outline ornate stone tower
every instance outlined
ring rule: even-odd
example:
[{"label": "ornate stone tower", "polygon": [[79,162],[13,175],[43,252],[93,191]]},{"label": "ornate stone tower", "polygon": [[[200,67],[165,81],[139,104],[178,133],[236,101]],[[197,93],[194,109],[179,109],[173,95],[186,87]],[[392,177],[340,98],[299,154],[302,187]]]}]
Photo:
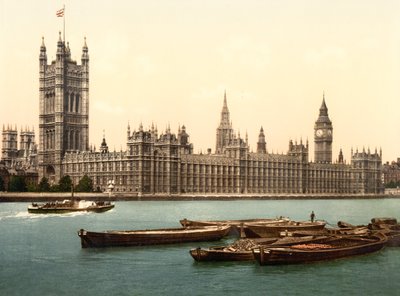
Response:
[{"label": "ornate stone tower", "polygon": [[221,113],[221,119],[219,127],[217,128],[216,135],[216,148],[215,153],[218,154],[222,154],[225,147],[229,145],[233,138],[233,132],[232,125],[230,121],[230,114],[227,106],[226,91],[224,94],[224,100],[223,107]]},{"label": "ornate stone tower", "polygon": [[17,128],[10,127],[9,124],[6,129],[3,124],[2,137],[2,151],[1,158],[5,163],[6,167],[11,167],[12,165],[13,159],[14,161],[17,156],[18,151],[17,142]]},{"label": "ornate stone tower", "polygon": [[323,94],[323,101],[321,106],[319,110],[319,117],[315,123],[314,130],[314,161],[317,163],[332,163],[332,152],[333,130],[332,123],[328,116],[328,108],[326,107],[325,98]]},{"label": "ornate stone tower", "polygon": [[24,151],[24,154],[27,154],[30,150],[34,149],[35,143],[35,134],[33,129],[31,130],[27,129],[29,128],[22,129],[21,127],[20,136],[20,140],[19,149]]},{"label": "ornate stone tower", "polygon": [[43,40],[40,48],[39,65],[39,99],[40,103],[39,124],[39,151],[38,155],[39,165],[39,179],[46,176],[52,182],[57,182],[63,174],[61,165],[64,154],[68,151],[82,151],[89,150],[89,62],[88,49],[85,38],[84,45],[82,50],[81,65],[71,59],[69,44],[62,40],[60,35],[57,44],[56,60],[49,65],[47,63],[47,59],[46,48]]},{"label": "ornate stone tower", "polygon": [[265,154],[266,152],[266,146],[265,135],[263,129],[263,127],[261,127],[259,135],[259,139],[257,143],[257,153],[260,153]]}]

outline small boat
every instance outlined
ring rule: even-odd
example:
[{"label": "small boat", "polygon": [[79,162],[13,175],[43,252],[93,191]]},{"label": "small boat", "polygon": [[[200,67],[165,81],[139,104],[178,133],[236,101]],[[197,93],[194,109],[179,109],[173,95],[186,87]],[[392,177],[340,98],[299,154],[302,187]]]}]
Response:
[{"label": "small boat", "polygon": [[261,246],[253,251],[255,259],[262,265],[288,264],[305,263],[337,259],[345,257],[367,254],[380,250],[387,244],[387,237],[379,232],[365,237],[345,235],[347,236],[330,237],[317,243],[305,243],[291,246],[271,247],[265,247]]},{"label": "small boat", "polygon": [[388,238],[387,246],[392,247],[399,247],[400,245],[400,224],[398,223],[396,218],[373,218],[372,217],[371,222],[368,226],[372,231],[378,231],[384,233]]},{"label": "small boat", "polygon": [[[351,232],[355,234],[363,232],[366,228],[370,232],[375,233],[373,232],[378,232],[382,233],[388,237],[387,246],[390,247],[400,247],[400,224],[398,223],[396,218],[384,218],[372,218],[370,223],[366,226],[362,225],[354,226],[348,223],[340,221],[342,223],[348,227],[347,233]],[[338,223],[339,226],[339,221]]]},{"label": "small boat", "polygon": [[222,225],[220,226],[194,227],[162,229],[140,230],[113,230],[101,232],[93,232],[82,229],[77,232],[81,240],[81,244],[82,248],[95,247],[107,247],[130,246],[154,245],[206,241],[210,241],[219,240],[230,232],[230,225]]},{"label": "small boat", "polygon": [[246,237],[279,237],[282,232],[307,231],[319,231],[325,228],[326,222],[322,221],[317,221],[313,222],[307,221],[300,222],[292,221],[285,221],[287,222],[282,222],[266,224],[247,224],[244,230],[246,234]]},{"label": "small boat", "polygon": [[221,246],[206,248],[202,248],[198,247],[189,251],[194,260],[199,261],[249,261],[254,260],[252,249],[257,247],[261,244],[269,244],[276,241],[278,239],[264,239],[264,241],[256,241],[252,239],[240,239],[230,245],[226,246]]},{"label": "small boat", "polygon": [[50,202],[41,204],[33,203],[28,207],[28,212],[36,214],[61,214],[73,212],[96,212],[98,213],[107,211],[112,209],[115,205],[108,202],[101,201],[95,202],[91,202],[82,200],[78,201],[74,200],[65,200],[62,202]]},{"label": "small boat", "polygon": [[189,251],[194,260],[199,261],[251,261],[255,260],[252,250],[261,246],[267,247],[268,246],[273,247],[283,245],[288,245],[309,242],[317,242],[326,238],[326,236],[320,236],[318,237],[312,236],[306,237],[294,237],[272,238],[240,239],[230,245],[206,248],[196,248]]}]

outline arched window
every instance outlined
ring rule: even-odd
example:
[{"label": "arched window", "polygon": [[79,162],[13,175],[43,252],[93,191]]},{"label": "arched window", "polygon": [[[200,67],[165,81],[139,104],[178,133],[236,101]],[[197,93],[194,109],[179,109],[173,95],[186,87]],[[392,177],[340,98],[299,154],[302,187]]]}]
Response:
[{"label": "arched window", "polygon": [[70,110],[68,111],[73,112],[73,109],[74,105],[73,107],[74,101],[74,95],[72,92],[70,95],[70,107],[69,105],[70,109]]},{"label": "arched window", "polygon": [[55,99],[54,92],[51,96],[50,101],[51,99],[51,112],[54,112],[55,110]]},{"label": "arched window", "polygon": [[69,96],[67,93],[67,95],[64,99],[64,112],[68,112],[69,110]]},{"label": "arched window", "polygon": [[72,151],[74,148],[74,131],[70,130],[69,139],[69,145],[68,145]]},{"label": "arched window", "polygon": [[51,135],[51,149],[54,149],[55,147],[55,130],[52,130]]},{"label": "arched window", "polygon": [[46,92],[44,99],[44,113],[47,113],[47,105],[48,101],[47,103],[48,99],[48,95]]},{"label": "arched window", "polygon": [[80,141],[80,135],[79,131],[76,131],[75,136],[75,149],[77,150],[81,150],[79,149]]},{"label": "arched window", "polygon": [[80,98],[78,94],[76,95],[76,99],[75,112],[78,113],[80,109]]}]

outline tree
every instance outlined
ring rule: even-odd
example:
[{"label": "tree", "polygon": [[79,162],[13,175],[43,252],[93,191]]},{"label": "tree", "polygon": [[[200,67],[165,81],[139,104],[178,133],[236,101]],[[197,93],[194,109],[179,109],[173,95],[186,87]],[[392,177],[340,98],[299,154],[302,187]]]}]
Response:
[{"label": "tree", "polygon": [[92,179],[85,174],[80,180],[78,184],[75,189],[78,192],[92,192],[93,190],[93,183]]},{"label": "tree", "polygon": [[64,175],[59,181],[59,191],[62,192],[70,192],[72,187],[72,181],[69,175]]},{"label": "tree", "polygon": [[3,178],[0,176],[0,191],[5,191],[5,187]]},{"label": "tree", "polygon": [[30,192],[37,192],[38,190],[38,185],[36,183],[32,182],[28,182],[27,185],[27,191]]},{"label": "tree", "polygon": [[50,185],[47,178],[45,177],[43,177],[39,183],[38,186],[38,191],[41,192],[46,192],[50,191]]},{"label": "tree", "polygon": [[17,176],[13,175],[10,180],[9,187],[9,191],[12,192],[26,192],[27,190],[27,186],[25,180],[26,179],[22,176]]}]

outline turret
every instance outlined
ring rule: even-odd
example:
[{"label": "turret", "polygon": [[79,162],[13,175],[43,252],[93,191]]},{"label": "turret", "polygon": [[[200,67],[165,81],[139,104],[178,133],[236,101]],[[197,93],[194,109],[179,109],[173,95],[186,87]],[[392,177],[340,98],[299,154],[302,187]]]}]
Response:
[{"label": "turret", "polygon": [[81,61],[83,66],[88,66],[89,59],[87,43],[86,42],[86,36],[84,39],[84,44],[82,48],[82,54]]},{"label": "turret", "polygon": [[257,153],[260,153],[265,154],[266,152],[266,144],[264,132],[263,127],[261,126],[258,139],[257,146]]},{"label": "turret", "polygon": [[130,125],[128,121],[127,132],[127,140],[129,140],[130,136]]},{"label": "turret", "polygon": [[57,51],[56,55],[57,57],[57,61],[58,61],[63,58],[64,54],[65,47],[61,37],[61,32],[59,32],[59,39],[57,43]]},{"label": "turret", "polygon": [[40,62],[40,67],[42,71],[42,66],[48,65],[47,64],[47,58],[46,49],[44,41],[44,37],[42,37],[42,43],[40,49],[40,54],[39,58]]},{"label": "turret", "polygon": [[103,132],[103,138],[102,142],[100,146],[100,151],[103,155],[103,153],[108,153],[108,146],[105,139],[105,135]]},{"label": "turret", "polygon": [[340,152],[338,157],[338,161],[341,165],[342,164],[344,163],[343,152],[342,154],[342,149],[340,149]]}]

